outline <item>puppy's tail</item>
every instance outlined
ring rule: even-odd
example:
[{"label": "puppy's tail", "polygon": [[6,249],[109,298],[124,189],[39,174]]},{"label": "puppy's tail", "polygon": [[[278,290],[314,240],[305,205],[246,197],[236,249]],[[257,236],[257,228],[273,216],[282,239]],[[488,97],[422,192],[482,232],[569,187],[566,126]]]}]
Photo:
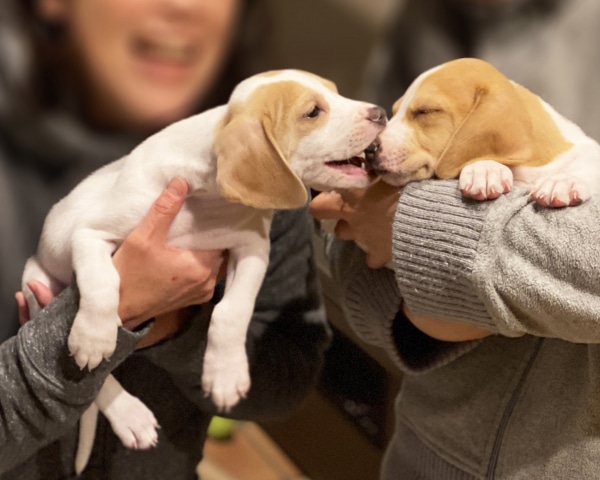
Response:
[{"label": "puppy's tail", "polygon": [[92,403],[88,409],[83,414],[80,419],[78,445],[75,460],[75,470],[77,475],[80,475],[87,465],[90,458],[95,437],[98,414],[99,410],[96,403]]}]

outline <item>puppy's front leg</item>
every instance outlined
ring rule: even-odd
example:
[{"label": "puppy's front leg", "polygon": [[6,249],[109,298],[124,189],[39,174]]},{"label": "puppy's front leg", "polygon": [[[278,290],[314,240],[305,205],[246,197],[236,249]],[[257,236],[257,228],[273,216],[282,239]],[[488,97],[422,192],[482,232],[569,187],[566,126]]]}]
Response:
[{"label": "puppy's front leg", "polygon": [[107,233],[87,228],[74,233],[72,246],[74,271],[75,271],[80,292],[80,305],[69,336],[68,345],[70,351],[79,367],[93,369],[104,359],[108,359],[112,354],[116,346],[117,331],[121,323],[118,313],[120,278],[110,259],[116,245],[111,241],[101,237]]},{"label": "puppy's front leg", "polygon": [[210,395],[220,411],[228,411],[246,395],[250,387],[250,377],[245,345],[248,327],[253,314],[256,297],[263,281],[268,263],[268,245],[257,248],[256,245],[230,251],[225,292],[221,301],[215,306],[208,331],[207,347],[204,358],[202,384],[206,395]]}]

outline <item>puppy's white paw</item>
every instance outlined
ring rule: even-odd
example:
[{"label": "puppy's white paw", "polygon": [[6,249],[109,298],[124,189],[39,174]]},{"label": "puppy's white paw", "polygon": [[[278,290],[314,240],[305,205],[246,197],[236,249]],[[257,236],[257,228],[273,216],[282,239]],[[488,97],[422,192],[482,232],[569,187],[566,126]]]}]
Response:
[{"label": "puppy's white paw", "polygon": [[478,200],[494,199],[511,190],[513,183],[513,174],[509,167],[492,160],[480,160],[467,165],[462,169],[459,179],[459,188],[464,196]]},{"label": "puppy's white paw", "polygon": [[240,352],[233,355],[221,356],[215,355],[213,349],[207,348],[203,368],[202,385],[206,396],[210,396],[220,412],[228,412],[243,398],[245,398],[250,388],[251,383],[247,359],[245,351]]},{"label": "puppy's white paw", "polygon": [[108,359],[113,353],[116,347],[117,334],[120,323],[120,319],[116,316],[116,320],[111,319],[107,321],[105,318],[95,318],[80,309],[74,321],[68,340],[68,347],[78,366],[82,369],[87,367],[91,370],[97,367],[103,359]]},{"label": "puppy's white paw", "polygon": [[159,427],[158,423],[152,411],[141,401],[137,398],[124,391],[103,410],[103,414],[107,417],[111,425],[113,432],[117,435],[124,446],[131,449],[148,449],[157,445],[158,441],[158,435],[157,430]]},{"label": "puppy's white paw", "polygon": [[531,198],[540,204],[546,207],[557,207],[575,206],[587,200],[590,196],[589,188],[581,179],[561,174],[557,174],[541,178],[535,185],[531,192]]}]

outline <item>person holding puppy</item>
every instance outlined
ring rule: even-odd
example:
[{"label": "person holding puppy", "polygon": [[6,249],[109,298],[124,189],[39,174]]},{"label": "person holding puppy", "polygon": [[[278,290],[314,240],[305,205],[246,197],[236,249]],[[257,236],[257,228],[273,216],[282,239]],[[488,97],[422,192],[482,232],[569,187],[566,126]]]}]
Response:
[{"label": "person holding puppy", "polygon": [[[578,206],[559,209],[541,208],[529,199],[528,191],[521,186],[491,202],[465,201],[454,180],[428,180],[409,184],[400,191],[379,182],[364,192],[320,193],[310,205],[316,219],[337,220],[337,239],[328,236],[327,251],[333,275],[341,289],[347,320],[364,340],[384,349],[400,371],[405,373],[396,406],[396,430],[385,452],[380,479],[442,479],[595,478],[600,457],[600,403],[598,399],[600,344],[600,225],[600,196],[595,196]],[[356,244],[365,245],[368,255]],[[393,268],[381,268],[391,262]]]},{"label": "person holding puppy", "polygon": [[[11,0],[0,5],[0,164],[1,293],[2,311],[15,313],[2,321],[2,333],[6,338],[17,324],[14,296],[25,260],[34,250],[47,209],[91,171],[123,155],[144,138],[176,120],[225,102],[233,86],[260,68],[260,0],[193,1],[159,0]],[[77,302],[75,283],[49,305],[43,316],[27,322],[18,336],[1,345],[3,358],[19,363],[30,350],[39,355],[31,359],[50,358],[34,391],[22,386],[30,381],[28,376],[7,377],[18,383],[19,396],[6,408],[18,407],[32,416],[21,417],[14,409],[4,442],[24,447],[18,456],[7,459],[1,451],[0,479],[61,479],[73,477],[78,414],[86,408],[109,370],[129,392],[141,399],[152,410],[161,426],[157,448],[134,452],[121,445],[104,418],[99,418],[94,449],[82,479],[195,479],[209,422],[217,410],[200,386],[207,328],[213,303],[219,300],[220,288],[215,288],[223,260],[223,252],[181,251],[164,244],[166,231],[156,230],[155,216],[150,215],[120,246],[113,258],[121,279],[120,315],[129,328],[154,317],[154,322],[137,333],[120,332],[124,341],[114,358],[90,374],[54,371],[69,362],[62,349]],[[312,220],[305,209],[277,212],[272,223],[270,266],[258,297],[246,344],[253,389],[230,413],[234,418],[261,419],[284,416],[297,406],[314,385],[329,338],[312,256]],[[188,187],[174,179],[175,198],[180,206]],[[66,381],[68,390],[57,396],[52,389]],[[35,410],[41,405],[53,409],[46,425],[44,411]],[[48,302],[48,292],[38,291],[40,303]],[[51,332],[49,347],[41,332]],[[71,385],[81,376],[83,384]]]},{"label": "person holding puppy", "polygon": [[[401,191],[379,182],[367,190],[318,195],[310,205],[315,218],[337,220],[336,236],[327,235],[327,251],[333,275],[340,285],[348,320],[363,339],[384,349],[405,377],[396,404],[396,426],[380,471],[381,480],[499,479],[503,480],[597,478],[600,461],[600,368],[600,243],[600,199],[597,195],[580,205],[561,209],[544,208],[531,201],[525,188],[517,188],[493,201],[475,202],[463,198],[455,180],[429,180],[407,184]],[[594,48],[600,4],[591,0],[415,0],[406,2],[388,48],[389,58],[376,89],[379,102],[389,108],[418,74],[449,59],[474,55],[492,63],[510,78],[537,93],[594,138],[600,139],[600,120],[589,102],[600,97],[597,75],[600,60]],[[368,254],[356,246],[365,244]]]},{"label": "person holding puppy", "polygon": [[[67,340],[78,305],[77,284],[65,289],[52,304],[53,295],[43,285],[34,283],[31,287],[42,306],[51,305],[29,322],[29,313],[23,295],[19,291],[20,320],[23,326],[17,335],[0,344],[0,377],[4,386],[0,393],[0,474],[19,464],[40,448],[61,436],[76,425],[79,417],[95,398],[103,382],[111,371],[120,365],[134,349],[158,343],[177,333],[178,324],[171,315],[161,314],[167,304],[187,306],[190,300],[180,294],[185,290],[183,284],[169,286],[163,282],[149,282],[129,277],[123,287],[121,307],[124,328],[120,329],[116,350],[111,359],[92,371],[81,371],[73,362],[67,348]],[[141,235],[148,239],[147,256],[144,271],[147,276],[166,268],[176,270],[177,261],[165,247],[166,233],[184,201],[187,189],[184,180],[174,179],[160,196],[137,228],[125,241],[121,250],[115,256],[115,265],[122,270],[124,253],[135,241],[135,237]],[[204,287],[197,282],[191,282],[197,302],[205,301],[207,295],[212,295],[217,276],[207,278]],[[193,262],[185,261],[185,267],[205,273],[205,267],[199,269]],[[147,292],[142,296],[129,293],[137,291],[141,286]]]}]

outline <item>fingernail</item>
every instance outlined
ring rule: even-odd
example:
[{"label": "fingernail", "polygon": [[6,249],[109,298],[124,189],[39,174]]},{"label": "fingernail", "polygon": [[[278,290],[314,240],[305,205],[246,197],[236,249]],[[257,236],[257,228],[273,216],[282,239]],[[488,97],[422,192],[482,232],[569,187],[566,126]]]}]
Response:
[{"label": "fingernail", "polygon": [[171,180],[167,186],[166,190],[175,196],[182,197],[186,195],[187,191],[187,185],[185,181],[180,177],[176,177]]}]

